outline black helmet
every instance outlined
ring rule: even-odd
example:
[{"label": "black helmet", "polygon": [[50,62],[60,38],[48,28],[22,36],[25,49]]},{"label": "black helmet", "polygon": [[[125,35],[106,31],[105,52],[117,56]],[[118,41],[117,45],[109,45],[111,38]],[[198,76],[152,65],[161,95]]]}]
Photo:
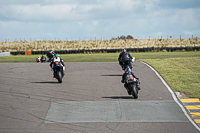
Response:
[{"label": "black helmet", "polygon": [[49,58],[53,58],[53,57],[55,54],[55,52],[51,50],[47,53],[47,57]]},{"label": "black helmet", "polygon": [[48,52],[51,53],[53,55],[55,55],[55,52],[51,50]]}]

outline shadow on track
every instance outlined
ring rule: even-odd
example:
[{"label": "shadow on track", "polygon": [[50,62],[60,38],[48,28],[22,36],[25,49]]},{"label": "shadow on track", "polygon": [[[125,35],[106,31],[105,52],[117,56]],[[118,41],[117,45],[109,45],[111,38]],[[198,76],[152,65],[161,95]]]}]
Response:
[{"label": "shadow on track", "polygon": [[131,96],[114,96],[110,97],[102,97],[102,98],[115,99],[135,99]]},{"label": "shadow on track", "polygon": [[100,75],[103,76],[123,76],[121,75]]},{"label": "shadow on track", "polygon": [[30,83],[34,83],[47,84],[57,84],[59,82],[53,81],[46,81],[42,82],[32,82]]}]

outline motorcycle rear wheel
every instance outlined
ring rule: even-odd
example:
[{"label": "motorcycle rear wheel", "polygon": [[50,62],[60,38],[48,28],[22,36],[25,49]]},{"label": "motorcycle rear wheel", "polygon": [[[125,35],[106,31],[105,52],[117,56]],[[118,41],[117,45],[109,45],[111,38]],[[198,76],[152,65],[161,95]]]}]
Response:
[{"label": "motorcycle rear wheel", "polygon": [[139,98],[138,97],[138,89],[134,86],[132,86],[131,89],[132,95],[134,98],[135,99]]}]

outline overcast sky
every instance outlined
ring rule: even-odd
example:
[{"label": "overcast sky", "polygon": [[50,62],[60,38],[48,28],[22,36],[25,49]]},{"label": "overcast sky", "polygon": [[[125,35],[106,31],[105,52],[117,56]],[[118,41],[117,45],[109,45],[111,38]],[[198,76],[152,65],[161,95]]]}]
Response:
[{"label": "overcast sky", "polygon": [[125,36],[130,35],[136,38],[140,39],[160,37],[167,38],[167,36],[172,36],[173,38],[177,38],[181,35],[188,38],[192,36],[192,35],[200,37],[200,0],[0,0],[0,42],[7,40],[11,41],[20,40],[20,39],[30,41],[30,38],[38,40],[46,39],[51,40],[59,39],[62,40],[72,40],[87,39],[85,40],[94,39],[105,39],[111,39],[111,37],[115,37],[123,35]]}]

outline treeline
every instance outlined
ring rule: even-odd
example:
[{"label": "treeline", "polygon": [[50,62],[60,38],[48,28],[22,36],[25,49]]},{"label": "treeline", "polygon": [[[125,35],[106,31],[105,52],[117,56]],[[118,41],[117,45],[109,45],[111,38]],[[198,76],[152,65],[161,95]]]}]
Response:
[{"label": "treeline", "polygon": [[126,35],[128,36],[121,35],[123,36],[113,37],[112,36],[111,40],[118,40],[123,39],[121,40],[130,39],[135,39],[130,35]]}]

